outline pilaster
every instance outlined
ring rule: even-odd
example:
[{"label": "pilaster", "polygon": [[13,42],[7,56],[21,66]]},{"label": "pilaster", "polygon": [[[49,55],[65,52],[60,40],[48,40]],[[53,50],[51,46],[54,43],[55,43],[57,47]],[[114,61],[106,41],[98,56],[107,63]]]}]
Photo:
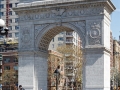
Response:
[{"label": "pilaster", "polygon": [[18,82],[19,80],[18,84],[23,86],[25,89],[26,90],[34,90],[35,86],[34,85],[34,53],[29,52],[27,53],[21,52],[17,53],[19,54],[19,59],[18,64],[19,62],[18,72],[19,70],[18,75]]},{"label": "pilaster", "polygon": [[18,78],[19,82],[19,85],[22,85],[25,89],[26,90],[47,90],[47,57],[48,59],[47,53],[43,53],[39,51],[20,51],[19,54],[19,80]]},{"label": "pilaster", "polygon": [[110,51],[108,49],[101,47],[102,48],[98,47],[100,48],[86,48],[85,51],[85,64],[83,70],[84,68],[83,79],[83,84],[84,82],[83,90],[110,90]]}]

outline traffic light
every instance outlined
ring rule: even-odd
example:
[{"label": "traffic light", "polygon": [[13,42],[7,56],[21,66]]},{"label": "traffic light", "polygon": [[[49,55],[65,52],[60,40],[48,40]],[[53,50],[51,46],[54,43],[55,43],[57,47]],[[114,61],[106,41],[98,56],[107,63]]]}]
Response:
[{"label": "traffic light", "polygon": [[0,61],[3,60],[3,57],[1,53],[0,56]]}]

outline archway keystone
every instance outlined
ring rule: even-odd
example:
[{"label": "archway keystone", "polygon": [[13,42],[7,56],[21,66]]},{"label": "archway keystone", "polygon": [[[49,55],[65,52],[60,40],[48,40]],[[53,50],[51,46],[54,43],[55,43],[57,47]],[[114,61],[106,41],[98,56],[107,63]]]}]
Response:
[{"label": "archway keystone", "polygon": [[19,16],[20,35],[19,40],[19,84],[22,84],[25,88],[25,90],[47,90],[47,50],[50,42],[53,37],[59,33],[63,31],[73,30],[77,32],[80,37],[82,41],[82,45],[84,50],[85,61],[85,65],[83,68],[83,90],[110,90],[110,15],[115,9],[114,5],[112,4],[110,0],[56,0],[58,1],[54,0],[49,1],[45,0],[41,1],[37,0],[20,0],[20,3],[19,3],[17,8],[14,8],[14,10]]}]

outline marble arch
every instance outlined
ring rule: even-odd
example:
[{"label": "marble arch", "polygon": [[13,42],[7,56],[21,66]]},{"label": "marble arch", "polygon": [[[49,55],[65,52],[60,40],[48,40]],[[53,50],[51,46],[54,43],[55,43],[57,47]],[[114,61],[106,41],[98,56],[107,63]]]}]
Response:
[{"label": "marble arch", "polygon": [[85,58],[86,62],[83,71],[83,90],[110,90],[110,24],[111,20],[110,17],[111,13],[116,9],[110,0],[41,0],[43,1],[37,0],[20,0],[20,2],[16,8],[14,8],[14,12],[18,13],[19,19],[19,23],[18,23],[20,27],[19,36],[19,84],[22,84],[25,88],[25,90],[47,90],[47,51],[48,45],[51,39],[57,34],[63,30],[61,29],[69,30],[71,29],[76,31],[79,35],[84,43],[83,42],[83,46],[85,50]]}]

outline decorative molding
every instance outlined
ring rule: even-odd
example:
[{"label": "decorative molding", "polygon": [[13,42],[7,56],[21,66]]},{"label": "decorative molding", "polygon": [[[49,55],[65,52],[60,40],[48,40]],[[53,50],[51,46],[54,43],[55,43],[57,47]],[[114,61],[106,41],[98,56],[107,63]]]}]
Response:
[{"label": "decorative molding", "polygon": [[[86,3],[86,1],[85,0],[56,0],[58,1],[52,0],[46,0],[40,1],[36,0],[32,1],[34,0],[20,0],[20,4],[19,2],[18,7],[25,7],[33,5],[32,6],[47,5],[45,6],[52,4],[52,5],[55,4],[64,3],[62,4],[67,3],[73,3],[71,4],[75,3],[73,4],[77,3],[81,3],[79,2],[84,3],[85,2]],[[87,2],[91,2],[92,1],[92,2],[97,2],[94,0],[92,0],[90,1],[87,1]],[[100,0],[96,0],[98,1],[102,1]]]},{"label": "decorative molding", "polygon": [[101,27],[101,22],[99,21],[91,21],[93,22],[89,22],[88,25],[89,32],[88,39],[89,45],[97,45],[95,44],[100,45],[101,43],[101,36],[102,38],[101,31],[102,33],[101,29],[102,25]]},{"label": "decorative molding", "polygon": [[33,50],[35,51],[31,50],[29,51],[19,51],[19,56],[21,56],[21,59],[24,60],[33,60],[35,56],[36,57],[43,57],[47,58],[48,56],[48,52],[42,52],[38,50]]},{"label": "decorative molding", "polygon": [[34,25],[34,31],[35,29],[34,34],[36,40],[38,34],[41,32],[42,32],[43,29],[49,25],[50,24],[37,24],[39,25]]},{"label": "decorative molding", "polygon": [[104,14],[104,7],[103,7],[100,5],[93,5],[89,6],[89,9],[85,4],[82,8],[80,5],[76,5],[76,6],[63,7],[59,8],[58,7],[47,9],[45,8],[38,10],[38,8],[31,11],[30,9],[29,11],[27,10],[20,12],[22,13],[18,12],[20,14],[19,21],[24,22],[22,21],[37,20],[44,20],[53,19],[62,18],[60,19],[64,18],[62,19],[66,18],[77,17],[82,16],[97,15]]},{"label": "decorative molding", "polygon": [[32,32],[31,34],[31,27],[29,26],[24,26],[20,28],[22,29],[21,30],[20,37],[21,35],[20,40],[20,48],[23,49],[31,48],[31,38],[32,40],[31,36]]},{"label": "decorative molding", "polygon": [[86,24],[85,20],[81,21],[71,22],[70,23],[75,26],[79,29],[80,29],[80,30],[85,37],[86,33]]},{"label": "decorative molding", "polygon": [[35,57],[43,57],[47,59],[48,57],[48,53],[47,52],[35,51],[34,54],[35,52]]}]

